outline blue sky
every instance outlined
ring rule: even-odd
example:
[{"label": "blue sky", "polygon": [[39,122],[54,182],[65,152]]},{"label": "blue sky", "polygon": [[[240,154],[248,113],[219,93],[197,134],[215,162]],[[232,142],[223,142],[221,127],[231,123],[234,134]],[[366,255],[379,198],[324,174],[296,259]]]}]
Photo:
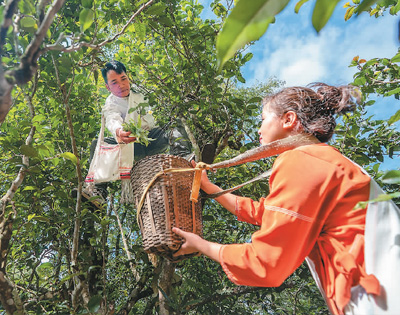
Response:
[{"label": "blue sky", "polygon": [[[332,17],[318,35],[312,26],[311,16],[315,1],[309,1],[301,7],[299,14],[294,13],[294,7],[297,2],[292,0],[288,5],[276,18],[276,22],[270,26],[266,33],[248,50],[255,55],[242,69],[242,73],[246,81],[246,85],[251,85],[257,82],[265,81],[272,76],[285,81],[287,86],[298,85],[304,85],[314,82],[322,82],[334,85],[348,84],[353,81],[353,76],[358,70],[354,67],[349,68],[349,64],[356,55],[364,59],[392,57],[397,53],[400,45],[397,37],[399,16],[392,16],[388,13],[379,18],[371,17],[366,11],[357,17],[353,17],[346,22],[344,16],[346,9],[342,6],[348,1],[341,1],[336,8]],[[368,114],[377,119],[387,119],[400,108],[400,102],[393,97],[382,99],[377,99],[377,104],[368,108]],[[203,18],[216,18],[208,7],[212,0],[199,0],[205,8]],[[399,168],[400,163],[398,156],[396,160],[387,161],[383,168],[390,169]],[[396,126],[400,129],[400,124]]]}]

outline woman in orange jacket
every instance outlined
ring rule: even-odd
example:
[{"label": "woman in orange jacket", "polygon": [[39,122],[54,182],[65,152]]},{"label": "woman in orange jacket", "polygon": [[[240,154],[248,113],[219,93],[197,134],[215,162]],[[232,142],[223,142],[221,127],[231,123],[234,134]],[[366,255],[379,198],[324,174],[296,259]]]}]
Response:
[{"label": "woman in orange jacket", "polygon": [[[332,137],[336,125],[335,115],[354,110],[354,104],[351,86],[335,87],[320,83],[307,88],[303,87],[287,88],[263,100],[262,122],[259,132],[261,146],[296,134],[309,134],[318,139],[319,143],[299,146],[280,154],[273,165],[270,181],[270,194],[258,201],[228,193],[215,199],[240,220],[261,226],[259,230],[253,234],[251,243],[225,245],[209,242],[194,234],[176,228],[172,230],[186,240],[175,256],[199,252],[220,263],[230,280],[239,285],[272,287],[278,286],[306,260],[332,314],[391,314],[400,313],[400,305],[394,293],[399,287],[400,277],[395,284],[387,275],[387,267],[375,262],[366,267],[367,253],[373,261],[377,247],[381,250],[379,242],[388,243],[392,242],[386,231],[369,235],[365,234],[367,209],[353,209],[358,202],[369,200],[378,188],[370,177],[357,165],[345,157],[337,150],[325,143]],[[210,195],[223,190],[210,182],[204,170],[200,188]],[[391,267],[395,277],[400,275],[397,264],[400,256],[399,251],[392,253]],[[385,204],[398,220],[399,212],[393,202]],[[364,244],[367,238],[376,243],[364,254]],[[387,251],[394,251],[388,244]]]}]

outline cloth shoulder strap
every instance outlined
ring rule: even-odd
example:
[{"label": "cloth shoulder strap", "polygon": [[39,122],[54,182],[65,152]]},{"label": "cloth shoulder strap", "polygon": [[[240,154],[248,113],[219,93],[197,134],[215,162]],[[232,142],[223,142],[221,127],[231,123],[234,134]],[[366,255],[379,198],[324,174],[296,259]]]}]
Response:
[{"label": "cloth shoulder strap", "polygon": [[203,194],[202,193],[201,198],[209,198],[213,199],[230,192],[232,192],[243,187],[244,186],[249,184],[266,178],[270,176],[272,172],[272,170],[270,169],[250,180],[231,188],[221,191],[217,193],[211,194]]}]

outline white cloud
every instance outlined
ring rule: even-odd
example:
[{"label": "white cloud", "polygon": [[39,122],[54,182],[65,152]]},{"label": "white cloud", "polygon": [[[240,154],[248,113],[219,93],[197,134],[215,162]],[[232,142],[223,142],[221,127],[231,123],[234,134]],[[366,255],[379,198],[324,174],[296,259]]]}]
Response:
[{"label": "white cloud", "polygon": [[256,81],[264,81],[270,77],[274,77],[286,81],[286,85],[305,85],[312,82],[320,81],[332,84],[345,84],[351,82],[354,74],[358,69],[348,67],[354,56],[358,55],[362,58],[368,59],[376,57],[391,57],[396,54],[398,46],[395,37],[397,18],[389,15],[376,19],[365,13],[344,23],[344,9],[336,9],[333,17],[319,35],[312,29],[310,16],[312,7],[304,5],[300,11],[300,15],[296,15],[290,7],[286,8],[284,12],[278,16],[275,24],[271,25],[266,34],[249,49],[254,53],[254,58],[242,69],[248,84],[252,84]]}]

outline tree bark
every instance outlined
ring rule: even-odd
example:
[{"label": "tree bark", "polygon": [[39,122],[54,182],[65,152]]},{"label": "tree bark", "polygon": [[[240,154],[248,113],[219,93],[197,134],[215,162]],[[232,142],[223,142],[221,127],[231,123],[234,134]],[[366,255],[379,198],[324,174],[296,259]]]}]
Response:
[{"label": "tree bark", "polygon": [[172,278],[174,273],[175,265],[174,263],[168,260],[164,259],[161,272],[159,278],[159,284],[158,282],[159,290],[159,311],[160,315],[168,315],[172,312],[168,302],[169,297],[171,289],[172,282]]}]

